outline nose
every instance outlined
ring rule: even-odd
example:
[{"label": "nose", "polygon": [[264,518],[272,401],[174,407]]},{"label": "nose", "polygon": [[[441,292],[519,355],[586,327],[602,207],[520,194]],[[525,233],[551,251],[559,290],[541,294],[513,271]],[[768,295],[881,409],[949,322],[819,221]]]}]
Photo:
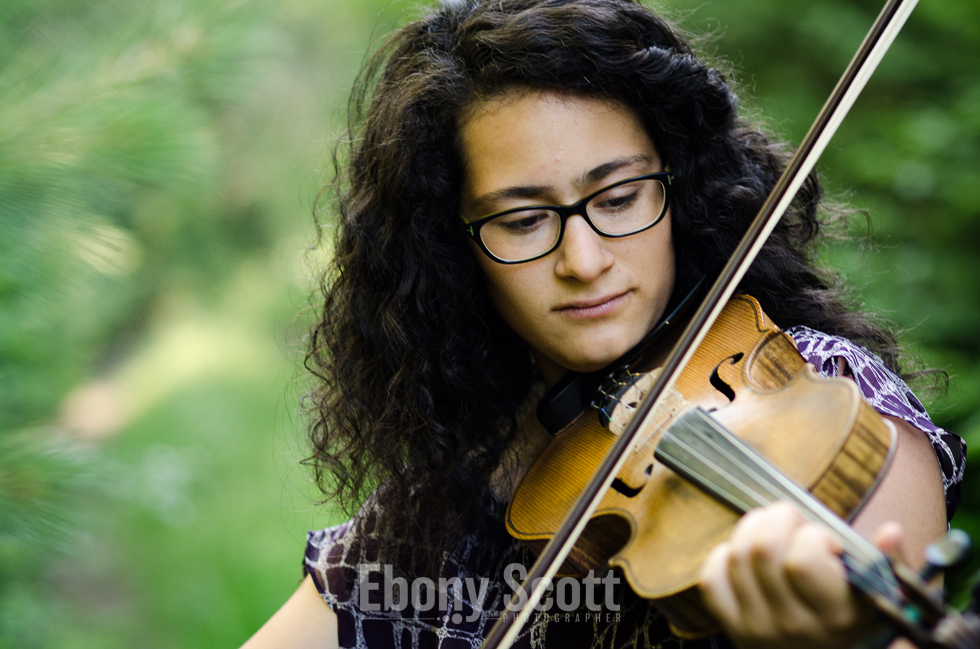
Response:
[{"label": "nose", "polygon": [[582,216],[574,215],[566,221],[564,234],[559,248],[555,271],[558,276],[577,279],[583,282],[590,282],[598,278],[614,264],[614,255],[606,248],[606,241],[592,229]]}]

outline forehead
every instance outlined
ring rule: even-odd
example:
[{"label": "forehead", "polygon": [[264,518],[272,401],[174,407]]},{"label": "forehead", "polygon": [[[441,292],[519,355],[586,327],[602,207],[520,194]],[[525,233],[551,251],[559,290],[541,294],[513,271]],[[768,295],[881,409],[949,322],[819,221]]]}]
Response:
[{"label": "forehead", "polygon": [[628,108],[615,101],[537,91],[514,91],[499,97],[476,103],[466,111],[460,125],[460,145],[464,168],[463,202],[511,186],[549,187],[560,193],[579,191],[576,181],[598,166],[620,159],[647,159],[658,165],[659,159],[655,147],[636,115]]}]

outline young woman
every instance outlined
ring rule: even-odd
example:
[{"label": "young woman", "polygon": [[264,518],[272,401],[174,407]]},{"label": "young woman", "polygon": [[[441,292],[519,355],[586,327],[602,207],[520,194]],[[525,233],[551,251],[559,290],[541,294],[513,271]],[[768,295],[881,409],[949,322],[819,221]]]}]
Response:
[{"label": "young woman", "polygon": [[[636,344],[662,318],[669,303],[720,268],[774,184],[785,162],[780,147],[738,115],[735,97],[719,72],[704,65],[671,27],[640,4],[625,0],[447,0],[422,18],[398,31],[368,65],[352,98],[352,134],[335,186],[339,219],[333,268],[325,279],[322,318],[314,329],[308,363],[320,383],[312,396],[311,463],[328,498],[359,510],[348,524],[309,534],[304,581],[292,598],[250,641],[247,647],[477,647],[510,596],[506,573],[533,560],[503,529],[503,510],[520,478],[550,438],[532,414],[543,391],[567,373],[601,369]],[[854,526],[915,565],[924,545],[941,535],[956,504],[964,459],[962,441],[934,426],[898,375],[895,337],[846,304],[833,277],[813,265],[821,188],[812,177],[739,288],[754,297],[822,374],[852,376],[868,400],[898,428],[898,455]],[[517,646],[645,646],[845,647],[876,628],[867,604],[850,589],[834,543],[818,527],[805,523],[787,506],[778,505],[748,514],[703,565],[701,593],[725,634],[695,642],[675,639],[658,611],[619,585],[597,611],[583,600],[569,615],[536,614],[523,629]],[[439,577],[445,580],[441,605],[432,602]]]}]

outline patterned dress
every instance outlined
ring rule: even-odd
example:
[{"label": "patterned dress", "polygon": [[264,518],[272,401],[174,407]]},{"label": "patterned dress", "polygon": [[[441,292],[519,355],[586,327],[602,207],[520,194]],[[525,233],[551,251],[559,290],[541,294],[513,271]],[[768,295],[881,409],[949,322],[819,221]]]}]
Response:
[{"label": "patterned dress", "polygon": [[[353,542],[353,521],[309,534],[303,569],[337,615],[339,647],[362,649],[477,649],[498,617],[509,612],[504,608],[513,591],[513,585],[522,581],[521,569],[534,561],[522,546],[502,533],[491,539],[467,535],[444,561],[439,581],[425,579],[401,580],[379,563],[370,537],[375,516],[370,502],[363,513],[366,544]],[[675,637],[658,610],[633,594],[612,572],[583,579],[565,578],[551,592],[549,610],[536,612],[525,622],[514,647],[528,649],[542,647],[640,649],[703,649],[730,647],[726,639],[719,636],[693,641]],[[966,455],[963,439],[934,425],[907,385],[874,355],[850,341],[802,327],[788,329],[803,357],[825,376],[838,377],[842,372],[855,380],[867,401],[883,414],[903,419],[929,436],[942,470],[948,518],[958,506]],[[502,526],[505,505],[488,496],[487,514]]]}]

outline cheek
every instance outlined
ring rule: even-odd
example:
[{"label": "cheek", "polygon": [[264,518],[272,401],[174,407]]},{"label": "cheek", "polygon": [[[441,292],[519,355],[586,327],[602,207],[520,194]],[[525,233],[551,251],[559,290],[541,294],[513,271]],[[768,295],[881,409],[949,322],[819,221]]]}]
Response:
[{"label": "cheek", "polygon": [[484,283],[491,302],[497,311],[513,329],[515,324],[512,320],[527,309],[525,303],[528,298],[528,293],[524,289],[525,283],[521,277],[523,268],[516,266],[510,266],[497,263],[487,257],[474,242],[470,241],[468,243],[480,269],[481,279]]},{"label": "cheek", "polygon": [[539,304],[534,289],[535,283],[528,278],[519,273],[505,273],[486,276],[486,284],[491,301],[498,312],[508,324],[519,334],[523,337],[529,325],[538,319]]},{"label": "cheek", "polygon": [[527,342],[538,338],[547,318],[549,307],[544,283],[534,267],[520,266],[507,266],[495,264],[496,268],[486,268],[482,263],[485,285],[491,302],[498,313],[507,325],[519,336]]},{"label": "cheek", "polygon": [[660,275],[661,279],[672,286],[675,274],[675,258],[672,238],[670,212],[663,221],[651,230],[651,242],[647,261],[653,273]]},{"label": "cheek", "polygon": [[675,258],[668,219],[649,230],[632,238],[621,239],[627,246],[619,256],[624,263],[621,268],[625,267],[630,275],[630,281],[635,282],[647,290],[659,293],[672,288],[675,275]]}]

